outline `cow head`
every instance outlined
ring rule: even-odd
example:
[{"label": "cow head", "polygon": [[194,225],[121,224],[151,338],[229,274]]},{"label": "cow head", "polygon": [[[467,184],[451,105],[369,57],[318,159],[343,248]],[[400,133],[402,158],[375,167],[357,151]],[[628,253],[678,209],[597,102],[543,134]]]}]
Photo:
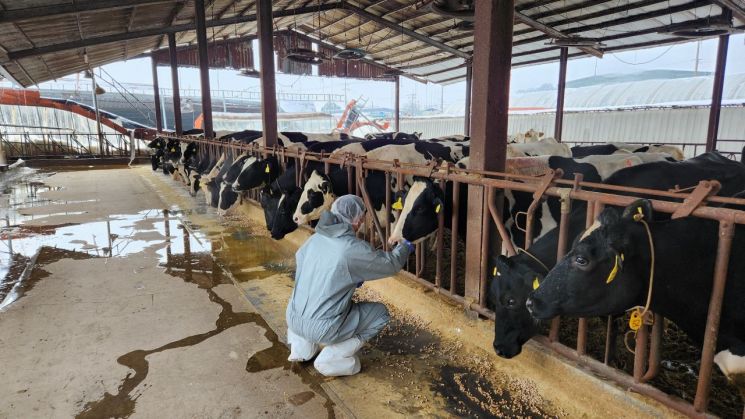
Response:
[{"label": "cow head", "polygon": [[162,149],[164,148],[166,144],[166,140],[160,137],[156,137],[156,138],[149,143],[148,143],[147,147],[149,148],[156,149]]},{"label": "cow head", "polygon": [[221,214],[226,211],[233,206],[236,202],[238,197],[238,193],[233,190],[229,183],[223,181],[220,186],[218,206],[218,210]]},{"label": "cow head", "polygon": [[189,192],[192,197],[196,196],[196,195],[200,189],[200,183],[202,175],[198,173],[198,172],[194,170],[189,173]]},{"label": "cow head", "polygon": [[[439,225],[438,215],[445,210],[443,191],[432,180],[423,178],[416,178],[406,194],[401,211],[389,240],[390,244],[405,239],[411,242],[419,242],[436,231]],[[396,203],[399,203],[400,194],[396,199]]]},{"label": "cow head", "polygon": [[498,356],[509,359],[521,353],[523,344],[535,335],[538,331],[537,323],[530,314],[525,305],[527,299],[530,293],[542,280],[543,275],[533,271],[528,263],[523,263],[522,256],[508,258],[501,255],[497,258],[491,273],[492,279],[488,295],[489,301],[495,313],[495,332],[493,347]]},{"label": "cow head", "polygon": [[319,218],[322,212],[329,209],[336,198],[333,192],[332,184],[328,176],[319,173],[314,169],[303,189],[295,211],[293,215],[293,220],[296,224],[300,225],[308,223]]},{"label": "cow head", "polygon": [[649,249],[645,230],[642,225],[633,219],[640,214],[644,220],[653,220],[652,205],[648,200],[639,200],[626,208],[622,214],[616,208],[607,208],[601,213],[597,222],[576,240],[571,250],[550,272],[537,290],[532,293],[526,304],[532,315],[539,319],[547,319],[560,315],[568,315],[585,317],[611,315],[622,312],[639,301],[643,301],[649,269]]},{"label": "cow head", "polygon": [[237,179],[233,182],[232,187],[235,191],[244,191],[268,185],[279,175],[279,163],[276,156],[270,156],[264,159],[257,159],[253,157],[246,160]]},{"label": "cow head", "polygon": [[167,143],[164,152],[164,156],[165,160],[171,162],[174,166],[180,161],[182,154],[181,146],[179,141],[174,139],[170,139]]},{"label": "cow head", "polygon": [[277,209],[271,230],[271,237],[276,240],[279,240],[285,237],[285,235],[295,231],[299,225],[292,220],[293,211],[296,207],[303,191],[299,188],[295,188],[293,191],[283,193],[277,205]]}]

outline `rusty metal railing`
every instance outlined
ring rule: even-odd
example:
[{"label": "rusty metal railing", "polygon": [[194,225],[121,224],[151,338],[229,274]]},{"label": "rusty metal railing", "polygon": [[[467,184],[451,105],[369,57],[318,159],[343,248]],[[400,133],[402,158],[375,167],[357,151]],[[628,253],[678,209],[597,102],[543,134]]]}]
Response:
[{"label": "rusty metal railing", "polygon": [[[745,224],[745,212],[736,209],[707,206],[726,204],[745,205],[745,199],[712,196],[712,182],[703,181],[694,190],[664,191],[583,182],[581,174],[570,180],[562,179],[552,172],[537,176],[463,169],[447,165],[426,165],[404,164],[394,161],[380,161],[351,156],[340,157],[282,148],[264,148],[259,146],[170,136],[204,145],[199,152],[214,157],[227,149],[259,155],[276,154],[286,169],[288,160],[294,159],[299,181],[305,163],[309,161],[323,162],[327,174],[332,165],[349,168],[349,188],[370,204],[364,181],[366,173],[374,170],[384,172],[387,186],[396,177],[400,185],[404,176],[419,176],[442,181],[441,188],[449,181],[453,189],[450,240],[450,282],[443,282],[444,224],[443,212],[439,216],[435,244],[435,267],[431,276],[426,277],[426,248],[420,244],[416,246],[414,268],[404,274],[418,283],[464,307],[468,311],[493,320],[496,316],[486,305],[487,266],[484,260],[477,276],[457,275],[461,260],[458,254],[460,234],[457,221],[464,208],[458,208],[464,187],[482,189],[484,200],[481,231],[467,233],[480,235],[485,254],[490,246],[503,244],[508,256],[516,253],[502,219],[497,197],[499,192],[508,190],[530,193],[533,197],[533,207],[548,197],[559,198],[561,206],[557,255],[560,259],[567,251],[569,244],[569,216],[573,202],[585,202],[587,206],[586,225],[590,225],[605,206],[628,206],[641,196],[649,198],[655,211],[672,214],[673,218],[691,216],[718,221],[719,229],[715,269],[712,273],[713,289],[709,304],[706,330],[702,347],[701,364],[695,398],[692,404],[647,384],[659,372],[664,319],[656,314],[653,326],[643,325],[636,336],[633,374],[629,375],[608,365],[610,345],[611,318],[607,323],[604,357],[602,361],[588,357],[588,319],[578,319],[577,345],[573,349],[559,342],[559,329],[566,320],[553,319],[548,336],[534,338],[537,342],[611,380],[626,388],[650,397],[689,416],[704,417],[708,403],[711,377],[729,258],[736,224]],[[381,223],[373,211],[367,211],[373,221],[364,236],[374,245],[386,249],[391,227],[389,220]],[[531,228],[533,213],[529,210],[527,215],[526,248],[532,244]],[[502,243],[489,243],[489,230],[495,228]],[[386,214],[391,213],[391,194],[387,191],[385,199]],[[478,295],[470,295],[457,287],[461,281],[465,289],[478,289]],[[255,190],[248,196],[254,200],[257,196]]]}]

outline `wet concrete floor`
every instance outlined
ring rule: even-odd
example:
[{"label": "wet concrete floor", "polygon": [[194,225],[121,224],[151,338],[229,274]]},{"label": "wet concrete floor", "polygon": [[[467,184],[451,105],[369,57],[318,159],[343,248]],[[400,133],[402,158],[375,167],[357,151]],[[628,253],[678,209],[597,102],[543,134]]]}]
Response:
[{"label": "wet concrete floor", "polygon": [[[388,304],[394,320],[361,354],[363,369],[358,376],[334,379],[322,378],[309,363],[292,365],[286,361],[284,308],[292,287],[293,247],[270,239],[262,227],[232,212],[221,218],[204,205],[204,197],[191,198],[179,183],[143,167],[91,171],[66,171],[50,175],[32,171],[7,181],[2,190],[9,225],[0,237],[5,244],[12,240],[13,257],[3,248],[0,270],[0,364],[12,366],[0,382],[0,417],[13,417],[387,417],[562,417],[574,415],[543,395],[531,381],[510,376],[494,368],[493,357],[436,332],[422,319]],[[366,285],[357,292],[357,300],[386,300]]]}]

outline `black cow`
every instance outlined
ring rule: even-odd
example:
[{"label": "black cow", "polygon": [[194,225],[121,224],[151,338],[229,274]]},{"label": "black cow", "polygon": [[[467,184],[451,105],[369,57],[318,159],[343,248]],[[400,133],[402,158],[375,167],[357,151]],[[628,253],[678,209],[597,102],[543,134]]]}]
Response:
[{"label": "black cow", "polygon": [[[723,185],[722,191],[726,192],[745,189],[745,184],[740,176],[731,176],[743,170],[741,163],[720,159],[718,154],[708,153],[683,162],[670,162],[650,163],[621,170],[611,176],[619,186],[647,187],[651,185],[663,190],[671,188],[684,182],[697,182],[701,180],[712,179],[719,180]],[[535,277],[542,278],[546,270],[541,267],[537,269],[519,262],[530,256],[522,255],[509,258],[516,260],[511,266],[521,266],[520,270],[510,269],[502,270],[498,279],[500,283],[499,288],[490,287],[489,299],[494,302],[503,301],[503,296],[498,292],[505,286],[515,295],[524,296],[531,291],[531,285],[523,280],[527,277]],[[498,344],[504,355],[516,351],[515,346],[522,346],[519,340],[511,339],[516,335],[527,336],[531,332],[522,330],[528,319],[526,310],[519,310],[501,321],[500,327],[510,329],[511,335],[506,337],[500,333],[495,336],[495,349]],[[553,266],[554,256],[558,243],[558,227],[536,241],[530,252],[534,254],[550,268]],[[569,232],[569,240],[573,240],[585,227],[586,205],[575,209],[570,217]],[[668,214],[657,214],[658,219],[670,218]],[[645,168],[649,166],[656,167],[655,171],[647,172]],[[635,175],[626,177],[620,175],[627,171]],[[646,176],[636,176],[640,172],[646,172]],[[644,182],[639,185],[632,182]],[[703,177],[696,178],[690,175]],[[495,305],[495,310],[500,308]]]},{"label": "black cow", "polygon": [[745,189],[745,166],[741,163],[728,159],[717,152],[709,152],[683,161],[662,161],[649,163],[620,170],[605,180],[607,184],[623,186],[632,186],[651,189],[666,190],[679,186],[685,188],[695,186],[702,180],[718,180],[723,186],[717,195],[724,196],[731,196]]},{"label": "black cow", "polygon": [[615,145],[611,144],[605,144],[601,145],[579,146],[571,147],[572,158],[582,158],[593,155],[608,155],[613,154],[619,150]]},{"label": "black cow", "polygon": [[[510,358],[518,355],[522,349],[522,345],[538,333],[538,325],[527,310],[525,303],[534,286],[541,281],[551,267],[555,266],[559,229],[555,227],[532,245],[527,253],[523,252],[513,257],[498,256],[490,267],[491,281],[488,293],[488,300],[495,313],[495,334],[493,342],[494,351],[501,357]],[[586,210],[582,208],[571,212],[568,237],[575,237],[584,231]]]},{"label": "black cow", "polygon": [[[526,305],[536,319],[550,319],[557,315],[588,317],[622,313],[631,308],[649,303],[650,310],[674,322],[697,344],[703,344],[719,235],[719,226],[717,221],[691,217],[655,222],[651,202],[639,199],[622,212],[615,208],[607,208],[600,214],[598,227],[586,233],[573,246],[570,252],[553,268],[528,299]],[[729,260],[717,342],[715,361],[725,375],[737,385],[745,399],[745,311],[741,308],[745,300],[745,258],[740,257],[745,251],[745,226],[737,225],[732,243],[732,256]],[[650,249],[648,233],[639,218],[647,221],[655,249]],[[649,285],[653,250],[654,252],[654,284]],[[651,300],[647,296],[651,285],[652,289]]]}]

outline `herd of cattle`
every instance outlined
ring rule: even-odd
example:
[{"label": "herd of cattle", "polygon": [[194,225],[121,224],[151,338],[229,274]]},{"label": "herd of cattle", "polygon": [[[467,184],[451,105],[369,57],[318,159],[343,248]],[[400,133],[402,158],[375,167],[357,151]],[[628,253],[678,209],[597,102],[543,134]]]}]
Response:
[{"label": "herd of cattle", "polygon": [[[718,222],[690,217],[671,220],[669,214],[653,213],[650,202],[642,199],[625,209],[606,208],[591,229],[585,229],[587,205],[576,201],[569,219],[569,239],[574,241],[571,250],[559,261],[556,257],[560,203],[558,198],[547,198],[536,210],[532,229],[534,242],[530,250],[511,257],[491,255],[489,302],[496,315],[494,349],[500,357],[511,358],[519,354],[524,344],[538,332],[538,322],[558,315],[583,317],[621,315],[633,307],[649,305],[649,309],[673,321],[699,344],[703,342],[719,233]],[[307,161],[300,185],[292,162],[283,171],[277,156],[258,157],[226,147],[220,155],[199,152],[198,143],[159,138],[150,143],[153,169],[178,176],[189,188],[193,197],[202,189],[207,203],[223,212],[237,203],[242,193],[257,189],[271,236],[279,240],[302,224],[312,224],[336,197],[355,191],[345,167],[332,166],[327,174],[323,162]],[[617,143],[571,148],[550,138],[538,138],[527,133],[524,142],[508,143],[506,172],[520,174],[543,174],[549,169],[560,169],[567,180],[579,173],[585,182],[663,190],[693,186],[702,180],[716,180],[722,185],[717,195],[745,197],[745,165],[712,151],[686,160],[678,148]],[[335,156],[364,156],[369,160],[397,160],[402,163],[449,162],[460,168],[468,168],[470,139],[461,135],[423,140],[417,134],[389,133],[356,139],[337,134],[309,134],[283,131],[278,137],[282,147]],[[379,221],[389,217],[393,227],[389,241],[422,241],[437,231],[439,212],[443,211],[448,229],[454,200],[449,182],[442,188],[432,179],[407,177],[399,185],[394,175],[388,186],[383,172],[368,171],[364,183]],[[736,226],[729,265],[715,362],[745,396],[745,308],[745,259],[736,256],[745,250],[745,227]],[[504,222],[517,249],[525,245],[525,214],[533,199],[530,193],[505,191]],[[221,142],[245,144],[261,140],[261,131],[243,131],[219,136]],[[459,229],[465,233],[467,211],[460,211]],[[391,213],[385,208],[386,192],[394,198]],[[468,201],[467,193],[461,193],[459,205],[464,209]]]}]

